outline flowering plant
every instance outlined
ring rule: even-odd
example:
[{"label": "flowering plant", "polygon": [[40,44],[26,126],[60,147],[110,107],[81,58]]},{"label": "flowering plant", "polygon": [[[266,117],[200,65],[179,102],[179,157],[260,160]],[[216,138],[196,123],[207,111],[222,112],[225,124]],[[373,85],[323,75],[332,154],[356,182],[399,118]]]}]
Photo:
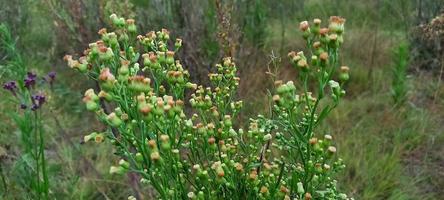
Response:
[{"label": "flowering plant", "polygon": [[46,101],[45,93],[41,91],[42,88],[40,83],[48,83],[51,88],[56,76],[55,72],[51,72],[41,79],[34,73],[30,72],[27,72],[24,78],[4,83],[3,89],[8,90],[13,97],[12,101],[16,103],[19,111],[11,114],[13,120],[19,129],[20,131],[20,139],[22,146],[22,151],[21,159],[25,164],[23,169],[25,181],[25,189],[30,190],[33,198],[42,199],[49,199],[49,181],[46,164],[45,153],[45,139],[41,109]]},{"label": "flowering plant", "polygon": [[[214,73],[208,74],[212,87],[199,86],[189,81],[189,73],[175,55],[182,45],[182,39],[171,40],[169,31],[164,29],[139,36],[133,20],[110,15],[115,31],[100,30],[101,39],[89,45],[83,56],[78,59],[68,55],[64,57],[70,67],[79,71],[99,83],[100,91],[87,90],[83,99],[88,110],[95,112],[99,120],[106,125],[106,129],[85,136],[84,140],[100,143],[107,137],[116,148],[116,153],[121,159],[116,166],[111,167],[110,172],[120,174],[132,171],[141,175],[141,182],[152,186],[160,199],[347,199],[346,195],[337,191],[332,175],[344,166],[341,161],[335,159],[336,148],[332,145],[332,135],[326,135],[321,140],[315,137],[315,129],[336,105],[345,93],[338,82],[332,80],[338,68],[339,48],[343,42],[344,20],[339,17],[332,17],[328,29],[320,27],[321,21],[316,19],[311,27],[306,21],[300,24],[311,55],[308,60],[302,52],[289,54],[292,62],[299,70],[303,84],[300,92],[293,82],[276,81],[276,94],[272,98],[274,102],[272,116],[260,116],[250,120],[248,129],[237,128],[238,115],[242,107],[242,101],[237,101],[235,95],[240,79],[236,76],[237,68],[232,58],[224,58],[221,64],[216,65]],[[341,67],[339,77],[342,83],[348,79],[348,67]],[[310,93],[308,83],[317,83],[318,92]],[[109,112],[101,107],[101,101],[107,102],[114,110]],[[320,103],[330,93],[331,102]],[[191,90],[192,94],[188,97],[186,90]],[[324,90],[328,86],[332,88],[330,92]]]}]

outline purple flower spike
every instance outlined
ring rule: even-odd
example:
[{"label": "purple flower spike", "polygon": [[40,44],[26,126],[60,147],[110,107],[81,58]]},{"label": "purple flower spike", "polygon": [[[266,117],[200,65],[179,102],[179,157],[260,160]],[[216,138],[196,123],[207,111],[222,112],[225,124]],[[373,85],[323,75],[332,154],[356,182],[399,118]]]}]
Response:
[{"label": "purple flower spike", "polygon": [[15,81],[10,81],[8,82],[3,85],[3,88],[12,92],[14,92],[17,87],[17,85]]}]

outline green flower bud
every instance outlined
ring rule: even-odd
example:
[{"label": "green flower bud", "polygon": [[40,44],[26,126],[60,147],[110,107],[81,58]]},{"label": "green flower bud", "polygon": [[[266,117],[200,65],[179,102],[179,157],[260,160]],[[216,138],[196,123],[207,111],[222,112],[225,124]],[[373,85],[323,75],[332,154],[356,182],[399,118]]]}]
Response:
[{"label": "green flower bud", "polygon": [[107,119],[109,123],[112,127],[117,127],[119,126],[123,123],[121,119],[113,112],[111,113],[107,116]]},{"label": "green flower bud", "polygon": [[93,132],[88,135],[85,135],[83,139],[84,142],[87,142],[95,138],[97,134],[97,132]]},{"label": "green flower bud", "polygon": [[332,16],[331,18],[330,16],[329,30],[337,34],[342,34],[344,31],[344,27],[345,19],[341,17],[337,16]]},{"label": "green flower bud", "polygon": [[143,156],[140,152],[137,152],[135,156],[136,161],[141,162],[143,162],[144,161]]},{"label": "green flower bud", "polygon": [[348,80],[349,80],[349,68],[346,66],[341,66],[340,70],[339,79],[340,81],[345,82]]},{"label": "green flower bud", "polygon": [[127,170],[121,166],[111,166],[110,169],[109,173],[112,174],[124,174]]},{"label": "green flower bud", "polygon": [[165,52],[157,51],[159,52],[155,52],[157,53],[157,57],[160,64],[165,64],[166,61]]},{"label": "green flower bud", "polygon": [[170,51],[166,52],[166,61],[165,59],[166,64],[170,65],[174,64],[174,51]]},{"label": "green flower bud", "polygon": [[167,151],[171,149],[170,141],[169,140],[169,136],[167,135],[161,135],[160,137],[161,143],[161,147],[162,149]]},{"label": "green flower bud", "polygon": [[140,92],[149,93],[151,89],[150,85],[151,81],[150,79],[145,77],[141,75],[135,75],[137,76],[132,76],[128,78],[129,83],[128,88],[136,92]]},{"label": "green flower bud", "polygon": [[182,46],[182,39],[177,38],[175,44],[175,51],[178,51]]},{"label": "green flower bud", "polygon": [[122,159],[119,161],[119,165],[125,169],[129,169],[130,165],[129,162],[126,161]]},{"label": "green flower bud", "polygon": [[103,68],[101,71],[100,76],[99,74],[99,79],[101,86],[104,90],[112,90],[114,87],[114,83],[115,85],[116,80],[114,76],[111,72],[109,68]]},{"label": "green flower bud", "polygon": [[89,111],[97,111],[99,107],[98,103],[90,101],[91,102],[87,102],[86,105],[86,109]]},{"label": "green flower bud", "polygon": [[127,28],[128,32],[133,33],[133,34],[137,32],[137,28],[135,24],[135,20],[133,19],[128,19],[126,20]]}]

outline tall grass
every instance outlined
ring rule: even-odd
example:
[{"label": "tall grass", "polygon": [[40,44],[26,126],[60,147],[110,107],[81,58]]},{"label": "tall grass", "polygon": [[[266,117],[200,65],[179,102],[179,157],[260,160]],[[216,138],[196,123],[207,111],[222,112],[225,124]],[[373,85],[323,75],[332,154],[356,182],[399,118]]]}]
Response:
[{"label": "tall grass", "polygon": [[391,68],[392,72],[392,77],[391,92],[394,103],[397,107],[405,103],[407,99],[408,90],[407,69],[408,71],[409,50],[407,44],[400,44],[397,48],[393,54],[393,63]]}]

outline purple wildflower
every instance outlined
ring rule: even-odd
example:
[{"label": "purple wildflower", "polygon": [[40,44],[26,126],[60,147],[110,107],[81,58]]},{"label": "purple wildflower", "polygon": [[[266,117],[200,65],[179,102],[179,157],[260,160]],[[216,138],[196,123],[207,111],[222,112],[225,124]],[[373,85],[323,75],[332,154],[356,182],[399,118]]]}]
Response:
[{"label": "purple wildflower", "polygon": [[41,107],[44,104],[46,100],[45,96],[40,94],[36,94],[38,95],[32,95],[33,105],[31,106],[31,110],[34,111]]},{"label": "purple wildflower", "polygon": [[38,105],[34,104],[31,106],[31,110],[34,111],[38,109],[40,107]]},{"label": "purple wildflower", "polygon": [[34,73],[32,72],[27,72],[27,77],[29,78],[36,79],[37,77],[38,76]]},{"label": "purple wildflower", "polygon": [[10,81],[8,82],[3,85],[3,88],[12,92],[14,92],[17,87],[17,85],[15,81]]},{"label": "purple wildflower", "polygon": [[54,71],[52,71],[47,74],[48,78],[47,81],[49,82],[50,86],[52,86],[56,76],[56,72]]},{"label": "purple wildflower", "polygon": [[20,108],[24,110],[27,108],[27,105],[23,104],[22,105],[21,103]]},{"label": "purple wildflower", "polygon": [[34,104],[38,104],[36,105],[40,106],[44,103],[45,103],[46,98],[45,97],[44,95],[33,95],[32,98],[34,100]]},{"label": "purple wildflower", "polygon": [[27,76],[24,81],[25,83],[25,87],[29,88],[28,89],[35,85],[36,81],[37,75],[31,72],[28,72]]},{"label": "purple wildflower", "polygon": [[52,71],[48,73],[48,76],[52,82],[54,80],[56,76],[56,72],[54,71]]}]

